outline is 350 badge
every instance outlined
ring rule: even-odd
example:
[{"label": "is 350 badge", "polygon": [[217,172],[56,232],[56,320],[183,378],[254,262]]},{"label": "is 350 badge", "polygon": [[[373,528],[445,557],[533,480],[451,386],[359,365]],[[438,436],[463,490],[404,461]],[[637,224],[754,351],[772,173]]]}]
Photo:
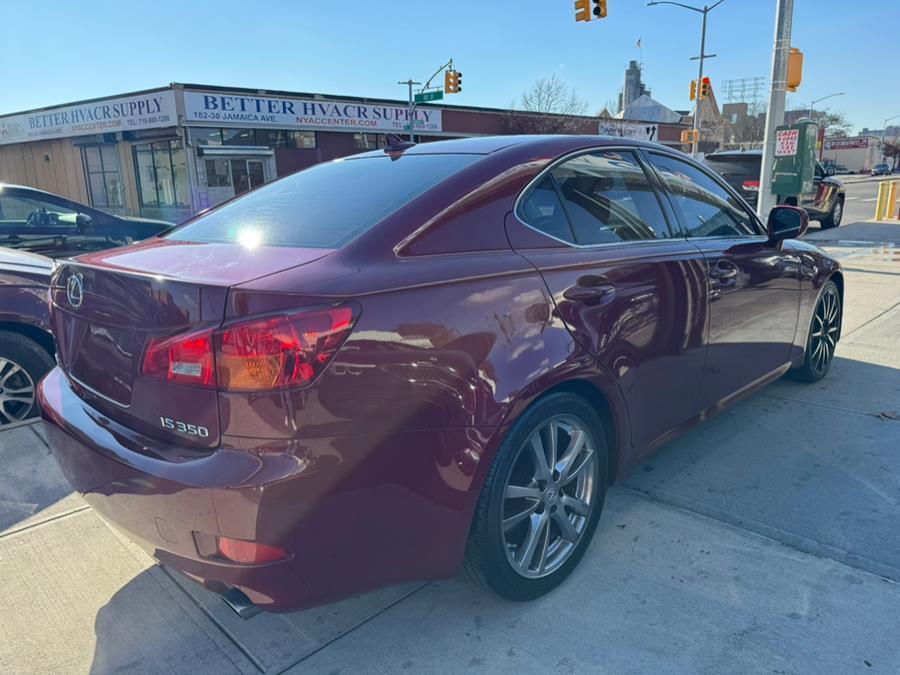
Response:
[{"label": "is 350 badge", "polygon": [[188,423],[170,418],[161,416],[159,419],[162,427],[168,430],[172,430],[184,434],[201,438],[208,438],[210,434],[208,427]]}]

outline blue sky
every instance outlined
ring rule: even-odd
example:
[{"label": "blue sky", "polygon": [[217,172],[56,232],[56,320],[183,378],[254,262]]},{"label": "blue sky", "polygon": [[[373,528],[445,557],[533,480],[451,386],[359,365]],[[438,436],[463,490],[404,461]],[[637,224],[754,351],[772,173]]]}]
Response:
[{"label": "blue sky", "polygon": [[[688,87],[697,65],[689,60],[699,49],[700,15],[670,6],[645,7],[645,0],[610,0],[607,20],[575,24],[572,0],[459,0],[455,1],[395,0],[388,2],[192,2],[160,0],[150,3],[94,2],[33,2],[16,3],[15,20],[1,22],[0,39],[6,56],[0,63],[0,114],[59,103],[181,82],[394,98],[406,95],[396,81],[410,77],[420,80],[451,56],[463,74],[463,93],[449,99],[460,105],[506,106],[538,78],[556,73],[596,110],[617,94],[629,59],[639,58],[636,41],[642,39],[645,79],[657,99],[676,110],[689,108]],[[900,88],[889,86],[895,75],[886,69],[898,60],[892,32],[900,23],[900,0],[796,0],[792,44],[805,52],[804,83],[788,102],[806,106],[810,100],[843,90],[848,94],[819,105],[845,113],[856,128],[881,128],[884,118],[900,113]],[[775,0],[727,0],[710,14],[707,51],[719,55],[706,64],[715,89],[722,80],[770,74]]]}]

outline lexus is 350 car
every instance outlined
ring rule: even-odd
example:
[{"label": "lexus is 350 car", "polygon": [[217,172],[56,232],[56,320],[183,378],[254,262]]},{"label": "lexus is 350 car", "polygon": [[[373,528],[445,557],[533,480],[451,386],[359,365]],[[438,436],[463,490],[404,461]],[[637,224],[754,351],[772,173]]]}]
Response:
[{"label": "lexus is 350 car", "polygon": [[532,599],[559,584],[580,561],[597,525],[607,487],[664,440],[790,370],[811,382],[827,373],[840,333],[844,281],[838,264],[799,236],[809,221],[801,208],[777,207],[765,226],[725,182],[682,154],[654,144],[593,136],[478,138],[413,146],[403,144],[314,167],[260,188],[153,240],[61,263],[53,278],[50,300],[60,362],[38,388],[54,453],[68,478],[100,514],[165,564],[220,592],[241,592],[260,607],[277,610],[320,603],[388,584],[451,576],[463,569],[505,598]]}]

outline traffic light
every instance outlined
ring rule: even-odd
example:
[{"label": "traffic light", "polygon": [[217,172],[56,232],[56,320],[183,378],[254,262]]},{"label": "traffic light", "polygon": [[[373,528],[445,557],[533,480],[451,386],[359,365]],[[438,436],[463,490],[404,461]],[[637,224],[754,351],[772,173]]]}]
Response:
[{"label": "traffic light", "polygon": [[599,19],[606,18],[607,14],[607,0],[593,0],[594,7],[593,10],[593,16]]},{"label": "traffic light", "polygon": [[711,92],[711,82],[709,77],[704,77],[701,82],[700,89],[700,100],[708,98]]},{"label": "traffic light", "polygon": [[576,21],[590,21],[591,19],[589,0],[575,0],[574,4],[575,8],[575,17]]},{"label": "traffic light", "polygon": [[697,80],[692,80],[690,86],[690,100],[692,101],[696,100],[697,96]]},{"label": "traffic light", "polygon": [[796,92],[802,80],[803,58],[803,54],[799,49],[791,47],[789,52],[786,85],[786,89],[792,92]]},{"label": "traffic light", "polygon": [[682,144],[687,145],[691,145],[694,141],[695,138],[699,139],[699,130],[693,129],[686,129],[682,130],[680,139]]},{"label": "traffic light", "polygon": [[462,73],[455,70],[447,70],[445,73],[445,77],[444,92],[448,94],[459,93],[461,90],[461,83]]}]

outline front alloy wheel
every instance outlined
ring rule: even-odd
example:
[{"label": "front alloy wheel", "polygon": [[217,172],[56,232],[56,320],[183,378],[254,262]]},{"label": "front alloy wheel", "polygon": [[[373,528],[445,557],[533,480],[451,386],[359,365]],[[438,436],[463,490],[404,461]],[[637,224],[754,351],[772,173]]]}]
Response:
[{"label": "front alloy wheel", "polygon": [[26,370],[17,363],[9,359],[0,357],[0,425],[7,424],[26,419],[33,411],[35,403],[35,388],[34,381]]},{"label": "front alloy wheel", "polygon": [[834,282],[830,281],[824,285],[812,318],[805,356],[803,364],[795,373],[799,379],[809,382],[815,382],[823,378],[829,370],[834,357],[836,346],[840,336],[842,313],[840,293]]},{"label": "front alloy wheel", "polygon": [[607,448],[603,425],[596,410],[586,399],[569,391],[546,395],[524,412],[507,433],[488,473],[475,513],[468,543],[464,571],[470,578],[508,599],[525,600],[537,597],[553,589],[569,575],[584,554],[598,522],[607,486]]}]

